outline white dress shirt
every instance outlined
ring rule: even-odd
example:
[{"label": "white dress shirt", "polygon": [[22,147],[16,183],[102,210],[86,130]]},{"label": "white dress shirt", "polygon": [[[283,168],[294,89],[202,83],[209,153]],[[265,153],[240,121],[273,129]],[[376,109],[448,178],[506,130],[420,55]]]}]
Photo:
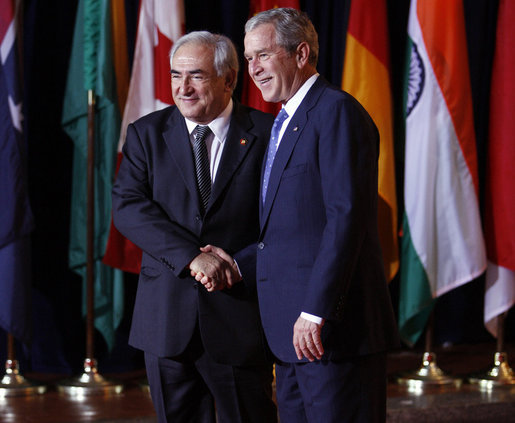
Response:
[{"label": "white dress shirt", "polygon": [[[207,148],[210,167],[211,182],[214,183],[218,168],[225,144],[230,124],[231,116],[233,108],[232,98],[222,113],[207,125],[212,132],[207,136],[205,140]],[[185,119],[192,147],[196,138],[194,136],[195,129],[198,124],[186,118]]]}]

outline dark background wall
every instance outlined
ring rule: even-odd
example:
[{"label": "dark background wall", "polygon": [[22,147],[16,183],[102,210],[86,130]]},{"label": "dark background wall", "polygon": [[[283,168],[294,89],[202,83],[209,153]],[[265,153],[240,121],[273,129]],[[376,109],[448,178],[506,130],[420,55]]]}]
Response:
[{"label": "dark background wall", "polygon": [[[74,373],[80,371],[85,352],[85,325],[81,315],[82,290],[80,278],[67,268],[72,160],[72,141],[63,133],[60,122],[67,70],[70,53],[77,0],[24,0],[24,48],[23,52],[26,132],[29,144],[29,174],[30,194],[36,225],[32,238],[33,304],[33,342],[30,349],[18,346],[18,357],[25,372]],[[484,180],[488,122],[488,103],[492,55],[495,38],[495,27],[498,1],[489,0],[464,0],[478,151],[480,180]],[[435,344],[473,344],[494,340],[483,327],[483,313],[484,277],[479,278],[445,295],[438,300],[435,312]],[[349,0],[302,0],[299,5],[310,16],[319,34],[320,48],[319,72],[336,85],[340,86]],[[392,85],[395,113],[396,165],[399,211],[402,211],[403,127],[402,92],[409,0],[388,0]],[[234,41],[241,55],[243,51],[243,26],[249,14],[248,2],[240,0],[185,0],[186,31],[205,29],[226,34]],[[125,274],[125,315],[117,334],[117,340],[113,351],[108,352],[102,337],[96,336],[95,350],[101,372],[119,372],[143,367],[142,353],[126,345],[137,280],[135,275]],[[138,0],[125,0],[126,7],[130,60],[134,46]],[[513,312],[509,314],[505,337],[514,340]],[[398,301],[398,282],[397,278],[389,284],[395,309]],[[0,361],[5,361],[5,333],[0,331]],[[236,96],[241,94],[241,76]],[[423,339],[416,346],[422,347]]]}]

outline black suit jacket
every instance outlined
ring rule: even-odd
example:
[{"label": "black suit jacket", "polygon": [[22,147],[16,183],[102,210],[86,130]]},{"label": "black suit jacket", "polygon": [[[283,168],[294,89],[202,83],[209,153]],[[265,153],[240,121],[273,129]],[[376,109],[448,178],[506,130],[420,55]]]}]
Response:
[{"label": "black suit jacket", "polygon": [[[235,365],[261,364],[265,361],[264,347],[255,287],[255,245],[259,231],[259,179],[262,160],[274,117],[235,103],[226,142],[213,187],[209,204],[203,218],[199,208],[200,201],[195,176],[193,155],[184,118],[175,105],[148,115],[129,125],[123,151],[123,159],[113,189],[113,212],[114,222],[119,231],[143,250],[142,265],[135,303],[129,343],[135,347],[158,356],[177,356],[184,351],[198,325],[205,349],[217,362]],[[188,264],[200,253],[199,248],[209,243],[223,248],[238,261],[244,280],[231,289],[209,293],[189,275]]]}]

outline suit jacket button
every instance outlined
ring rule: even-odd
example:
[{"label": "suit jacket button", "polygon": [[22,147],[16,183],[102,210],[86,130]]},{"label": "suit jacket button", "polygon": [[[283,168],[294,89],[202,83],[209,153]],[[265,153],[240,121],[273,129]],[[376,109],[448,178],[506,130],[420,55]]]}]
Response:
[{"label": "suit jacket button", "polygon": [[266,245],[262,242],[260,242],[257,247],[259,248],[257,249],[263,250],[265,246]]},{"label": "suit jacket button", "polygon": [[196,221],[199,222],[201,221],[201,216],[200,215],[196,215],[195,218]]}]

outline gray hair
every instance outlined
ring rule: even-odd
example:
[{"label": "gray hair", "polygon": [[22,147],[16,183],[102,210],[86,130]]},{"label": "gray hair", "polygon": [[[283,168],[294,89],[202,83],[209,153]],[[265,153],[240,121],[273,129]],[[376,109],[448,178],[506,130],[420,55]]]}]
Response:
[{"label": "gray hair", "polygon": [[312,23],[306,13],[292,8],[274,8],[257,14],[248,20],[245,26],[245,32],[246,34],[262,24],[272,24],[276,32],[276,41],[277,45],[283,48],[290,54],[294,53],[300,43],[307,42],[310,48],[310,54],[308,60],[309,64],[316,67],[318,60],[319,46],[317,33]]},{"label": "gray hair", "polygon": [[237,76],[239,68],[239,63],[236,49],[232,41],[227,37],[220,34],[216,34],[206,31],[193,31],[179,38],[174,44],[170,52],[170,64],[178,49],[182,46],[191,43],[206,46],[212,48],[214,56],[214,67],[218,77],[224,76],[231,70],[235,70],[235,77],[231,87],[233,91],[237,83]]}]

